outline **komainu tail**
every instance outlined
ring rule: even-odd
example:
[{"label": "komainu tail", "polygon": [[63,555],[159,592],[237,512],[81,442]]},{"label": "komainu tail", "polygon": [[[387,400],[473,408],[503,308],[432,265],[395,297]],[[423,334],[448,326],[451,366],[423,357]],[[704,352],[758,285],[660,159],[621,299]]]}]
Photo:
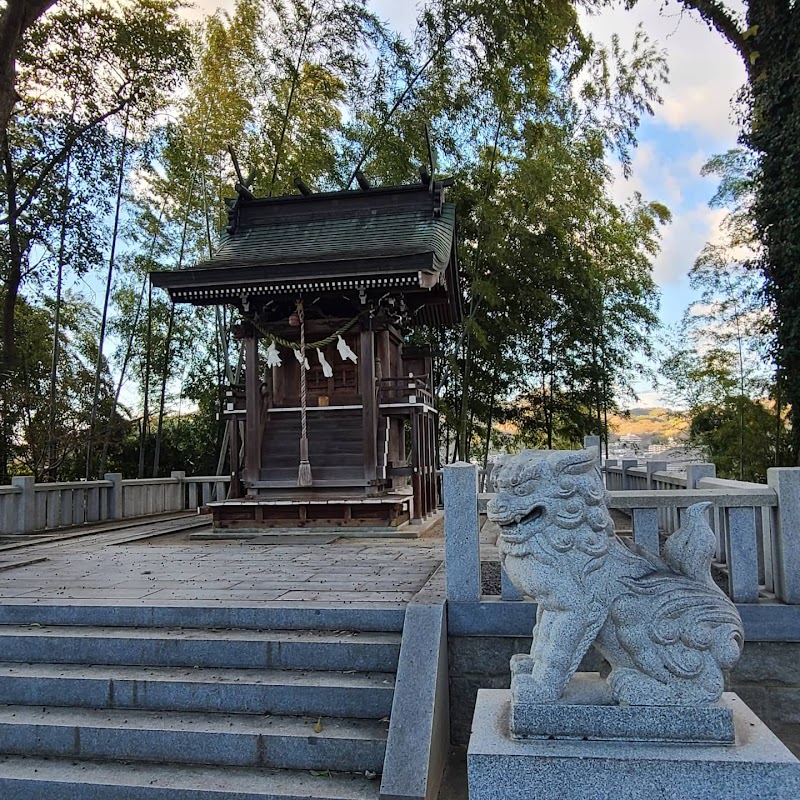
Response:
[{"label": "komainu tail", "polygon": [[716,544],[715,535],[706,521],[704,513],[712,504],[708,502],[701,502],[688,507],[684,524],[668,538],[664,547],[664,559],[677,573],[706,585],[715,586],[711,574],[710,567]]}]

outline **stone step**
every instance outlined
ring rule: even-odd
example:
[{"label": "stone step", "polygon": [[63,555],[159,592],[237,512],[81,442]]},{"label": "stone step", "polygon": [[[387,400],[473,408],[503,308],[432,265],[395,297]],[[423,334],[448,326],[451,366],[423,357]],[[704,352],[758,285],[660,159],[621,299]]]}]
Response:
[{"label": "stone step", "polygon": [[230,767],[192,767],[156,764],[115,764],[67,759],[28,758],[16,756],[0,756],[0,797],[16,800],[379,800],[380,780],[368,780],[363,774],[254,769]]},{"label": "stone step", "polygon": [[0,666],[0,703],[11,705],[48,706],[76,706],[94,708],[271,714],[381,719],[390,715],[395,678],[392,673],[311,672],[149,667],[41,663],[37,664],[2,662]]},{"label": "stone step", "polygon": [[388,724],[380,721],[243,714],[210,714],[54,707],[0,706],[0,753],[49,757],[187,764],[291,769],[382,772]]},{"label": "stone step", "polygon": [[367,603],[360,606],[356,603],[340,606],[317,603],[291,604],[276,602],[269,604],[227,606],[223,605],[178,605],[156,606],[136,604],[108,606],[106,601],[77,600],[72,603],[43,601],[39,603],[17,602],[7,598],[0,607],[0,625],[13,624],[73,625],[135,627],[232,628],[266,630],[323,630],[402,631],[405,605],[396,603]]},{"label": "stone step", "polygon": [[97,626],[0,625],[0,652],[4,661],[32,663],[60,663],[280,670],[353,670],[361,672],[392,672],[396,670],[400,645],[400,634],[391,632],[311,631],[212,630],[177,628],[129,628]]}]

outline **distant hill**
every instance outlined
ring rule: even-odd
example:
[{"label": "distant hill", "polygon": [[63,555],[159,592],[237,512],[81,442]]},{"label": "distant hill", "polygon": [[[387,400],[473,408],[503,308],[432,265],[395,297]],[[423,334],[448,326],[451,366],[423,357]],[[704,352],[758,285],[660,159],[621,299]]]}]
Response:
[{"label": "distant hill", "polygon": [[640,436],[644,439],[657,435],[665,439],[669,438],[682,439],[686,436],[690,422],[685,412],[674,411],[661,407],[655,408],[640,408],[632,409],[628,412],[629,416],[613,415],[609,417],[609,424],[610,432],[619,436],[634,434]]}]

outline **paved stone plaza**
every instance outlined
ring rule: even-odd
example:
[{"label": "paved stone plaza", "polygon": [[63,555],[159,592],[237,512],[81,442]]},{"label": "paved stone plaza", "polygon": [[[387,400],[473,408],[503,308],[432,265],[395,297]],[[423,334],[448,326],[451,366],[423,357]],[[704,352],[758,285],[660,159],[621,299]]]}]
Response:
[{"label": "paved stone plaza", "polygon": [[315,543],[298,545],[251,543],[244,541],[188,541],[187,532],[123,543],[125,534],[105,534],[32,545],[3,555],[7,568],[0,572],[0,601],[112,601],[160,605],[172,602],[241,603],[308,601],[337,603],[358,602],[406,602],[412,599],[443,560],[442,540],[433,530],[430,537],[416,540],[340,538],[328,544]]}]

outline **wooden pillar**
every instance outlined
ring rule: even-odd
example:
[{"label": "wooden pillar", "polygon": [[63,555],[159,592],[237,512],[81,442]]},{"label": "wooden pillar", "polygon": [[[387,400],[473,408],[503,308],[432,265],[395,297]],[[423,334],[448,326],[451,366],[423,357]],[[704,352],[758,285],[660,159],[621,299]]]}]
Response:
[{"label": "wooden pillar", "polygon": [[377,425],[378,415],[375,379],[375,357],[374,334],[373,330],[361,330],[360,335],[359,378],[362,401],[362,417],[364,477],[367,482],[374,482],[377,476]]},{"label": "wooden pillar", "polygon": [[233,415],[228,422],[230,432],[229,435],[230,457],[230,474],[231,478],[230,487],[230,498],[238,498],[242,497],[242,491],[239,457],[240,450],[239,420]]},{"label": "wooden pillar", "polygon": [[421,466],[423,462],[420,451],[421,440],[420,431],[420,415],[415,409],[411,415],[411,436],[412,458],[412,485],[414,501],[414,519],[421,519],[424,515]]},{"label": "wooden pillar", "polygon": [[428,468],[428,488],[429,494],[428,503],[429,513],[435,513],[437,504],[436,489],[436,438],[435,419],[434,414],[430,413],[425,415],[428,433],[428,456],[427,460]]},{"label": "wooden pillar", "polygon": [[382,330],[376,333],[377,344],[376,342],[377,358],[381,364],[381,375],[378,377],[391,377],[390,335],[388,330]]},{"label": "wooden pillar", "polygon": [[418,455],[415,461],[418,478],[418,498],[414,501],[418,506],[417,516],[423,519],[427,516],[426,468],[426,458],[424,416],[423,412],[417,411],[415,414],[416,428],[416,450],[418,450]]},{"label": "wooden pillar", "polygon": [[422,445],[422,453],[423,473],[422,490],[424,501],[424,513],[426,517],[431,513],[430,494],[430,471],[428,414],[423,410],[420,415],[420,421]]},{"label": "wooden pillar", "polygon": [[262,442],[260,433],[262,429],[261,418],[260,373],[257,335],[253,334],[245,336],[245,396],[246,410],[245,433],[245,454],[244,475],[245,481],[251,483],[260,479]]}]

